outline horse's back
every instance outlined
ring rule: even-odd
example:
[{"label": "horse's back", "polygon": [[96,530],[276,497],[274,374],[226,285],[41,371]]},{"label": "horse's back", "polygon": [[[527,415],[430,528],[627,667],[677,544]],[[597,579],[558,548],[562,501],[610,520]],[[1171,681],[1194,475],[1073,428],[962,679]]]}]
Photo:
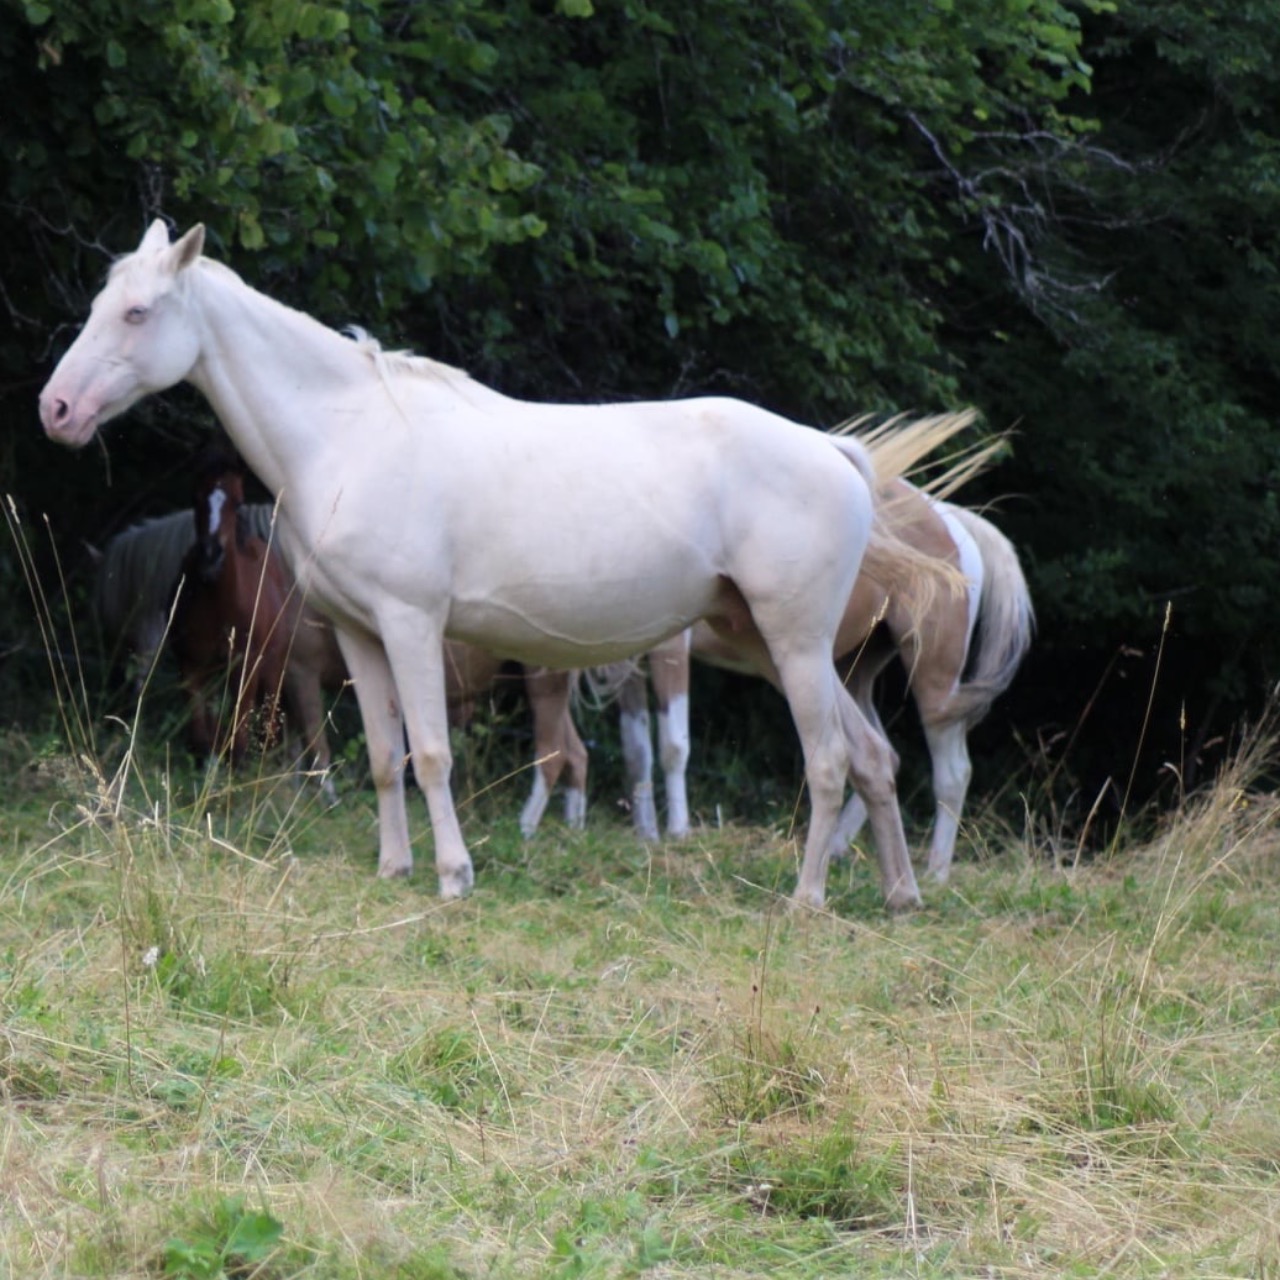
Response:
[{"label": "horse's back", "polygon": [[406,452],[394,470],[362,462],[342,470],[342,485],[324,494],[301,519],[302,561],[315,560],[308,574],[328,606],[375,631],[380,608],[448,598],[447,634],[535,664],[585,666],[639,651],[715,609],[726,579],[754,601],[793,596],[796,571],[830,584],[831,597],[848,589],[870,529],[870,497],[859,471],[819,433],[734,399],[711,399],[599,406],[559,406],[510,401],[502,414],[486,403],[402,429],[397,439]]}]

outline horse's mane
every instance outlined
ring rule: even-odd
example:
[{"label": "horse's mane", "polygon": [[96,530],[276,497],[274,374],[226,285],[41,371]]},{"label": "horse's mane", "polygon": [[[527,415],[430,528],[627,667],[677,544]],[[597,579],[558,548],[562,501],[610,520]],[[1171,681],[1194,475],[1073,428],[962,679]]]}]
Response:
[{"label": "horse's mane", "polygon": [[94,585],[93,604],[104,630],[112,636],[119,636],[128,629],[132,618],[166,606],[168,594],[178,574],[184,554],[194,540],[194,522],[190,509],[140,521],[111,538],[105,547]]},{"label": "horse's mane", "polygon": [[345,335],[352,339],[360,350],[367,354],[382,377],[401,375],[419,377],[452,384],[471,383],[470,374],[465,371],[407,350],[386,351],[379,341],[359,326],[348,326],[344,331]]}]

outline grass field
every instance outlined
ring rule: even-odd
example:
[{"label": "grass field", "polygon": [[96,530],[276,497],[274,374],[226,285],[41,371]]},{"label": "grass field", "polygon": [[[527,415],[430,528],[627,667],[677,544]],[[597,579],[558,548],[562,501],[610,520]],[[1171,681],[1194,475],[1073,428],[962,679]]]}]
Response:
[{"label": "grass field", "polygon": [[789,830],[713,825],[678,847],[642,848],[604,804],[577,835],[551,820],[530,844],[515,829],[521,780],[501,784],[463,810],[477,865],[477,892],[463,903],[438,902],[420,797],[411,796],[420,867],[411,881],[377,881],[372,796],[354,786],[331,814],[285,783],[214,788],[160,766],[125,766],[115,789],[90,762],[11,734],[0,739],[6,794],[0,802],[0,1276],[227,1277],[768,1277],[1280,1276],[1280,994],[1277,802],[1249,788],[1262,746],[1146,843],[1079,866],[1064,865],[1047,839],[975,819],[950,886],[926,888],[926,910],[906,918],[886,918],[865,856],[833,869],[828,913],[788,912],[798,844]]}]

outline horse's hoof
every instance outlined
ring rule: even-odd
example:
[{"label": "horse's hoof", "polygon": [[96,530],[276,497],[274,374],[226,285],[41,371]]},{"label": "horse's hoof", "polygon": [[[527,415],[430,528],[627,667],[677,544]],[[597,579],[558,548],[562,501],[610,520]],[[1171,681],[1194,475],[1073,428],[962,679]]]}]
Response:
[{"label": "horse's hoof", "polygon": [[440,897],[445,900],[455,900],[465,897],[471,892],[474,882],[474,873],[471,865],[454,871],[441,873],[439,879],[439,887]]},{"label": "horse's hoof", "polygon": [[923,909],[924,905],[923,900],[917,892],[907,894],[895,894],[886,896],[886,909],[893,914],[902,914]]},{"label": "horse's hoof", "polygon": [[379,878],[392,879],[409,877],[412,871],[412,863],[379,864],[378,873]]},{"label": "horse's hoof", "polygon": [[825,909],[825,900],[824,895],[809,893],[802,893],[798,891],[788,900],[787,906],[790,913],[808,909],[821,911]]}]

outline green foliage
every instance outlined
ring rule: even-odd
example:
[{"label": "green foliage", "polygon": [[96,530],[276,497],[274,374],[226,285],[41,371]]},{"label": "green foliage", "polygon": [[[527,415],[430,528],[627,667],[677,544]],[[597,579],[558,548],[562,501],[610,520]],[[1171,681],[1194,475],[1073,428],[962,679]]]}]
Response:
[{"label": "green foliage", "polygon": [[848,1127],[848,1119],[838,1119],[833,1125],[811,1135],[782,1141],[774,1134],[769,1141],[747,1146],[740,1156],[745,1192],[768,1210],[801,1218],[817,1218],[849,1230],[872,1230],[890,1227],[901,1210],[901,1172],[892,1152],[867,1152],[860,1134]]},{"label": "green foliage", "polygon": [[243,1196],[224,1197],[216,1204],[208,1219],[187,1230],[183,1237],[172,1239],[165,1245],[162,1274],[170,1280],[215,1280],[251,1274],[262,1278],[270,1273],[263,1268],[280,1245],[284,1225],[265,1210],[246,1210]]},{"label": "green foliage", "polygon": [[[1207,7],[1181,0],[983,0],[981,4],[792,0],[767,6],[669,0],[446,0],[416,7],[387,0],[180,0],[2,0],[0,71],[13,109],[0,126],[0,301],[10,321],[0,359],[0,488],[27,522],[51,516],[34,561],[50,582],[59,559],[68,585],[56,632],[83,615],[87,573],[79,544],[185,500],[185,461],[209,415],[192,397],[170,396],[112,434],[107,470],[96,453],[53,461],[32,420],[33,394],[113,253],[132,247],[150,216],[207,222],[212,249],[255,283],[335,324],[358,321],[387,341],[427,349],[514,393],[568,400],[727,391],[819,424],[868,408],[927,409],[974,401],[994,426],[1019,425],[1013,460],[970,491],[974,501],[1016,493],[998,517],[1025,555],[1039,614],[1041,658],[1005,704],[1031,739],[1070,734],[1104,671],[1116,671],[1082,736],[1080,771],[1061,785],[1093,799],[1116,772],[1115,743],[1145,711],[1151,684],[1128,657],[1152,649],[1173,606],[1138,791],[1156,789],[1171,759],[1192,778],[1232,716],[1266,688],[1280,658],[1278,444],[1273,409],[1280,391],[1280,120],[1275,92],[1280,34],[1266,4]],[[6,702],[25,717],[46,673],[17,561],[0,554],[0,649]]]}]

